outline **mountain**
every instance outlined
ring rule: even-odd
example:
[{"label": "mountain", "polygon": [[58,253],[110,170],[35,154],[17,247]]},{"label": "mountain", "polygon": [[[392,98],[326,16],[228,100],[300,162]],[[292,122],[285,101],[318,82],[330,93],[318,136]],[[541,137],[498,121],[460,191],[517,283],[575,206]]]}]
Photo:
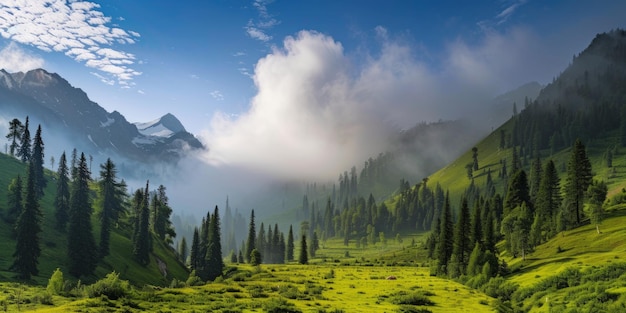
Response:
[{"label": "mountain", "polygon": [[27,114],[33,121],[43,124],[45,132],[65,136],[72,143],[63,148],[76,148],[91,154],[107,156],[118,156],[141,162],[163,161],[167,162],[176,161],[189,150],[204,148],[200,141],[187,131],[174,115],[168,114],[154,122],[133,124],[129,123],[123,115],[116,111],[108,112],[96,103],[90,100],[85,92],[73,86],[59,75],[42,69],[38,69],[23,73],[10,73],[0,69],[0,108],[2,117],[7,120],[17,117],[22,121]]}]

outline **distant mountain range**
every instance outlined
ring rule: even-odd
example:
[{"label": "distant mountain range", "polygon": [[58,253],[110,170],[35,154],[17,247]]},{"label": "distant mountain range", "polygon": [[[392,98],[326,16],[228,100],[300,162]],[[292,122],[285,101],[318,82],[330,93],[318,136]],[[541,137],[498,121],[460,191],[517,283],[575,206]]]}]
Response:
[{"label": "distant mountain range", "polygon": [[[114,158],[118,156],[145,163],[158,161],[171,162],[177,160],[190,150],[205,149],[200,141],[192,134],[186,131],[181,122],[173,115],[169,113],[158,119],[147,123],[131,123],[117,111],[109,112],[88,98],[87,94],[80,89],[72,86],[58,74],[50,73],[43,69],[38,69],[26,72],[10,73],[0,69],[0,116],[6,120],[17,118],[23,121],[27,115],[34,121],[42,124],[45,138],[45,133],[65,136],[72,146],[63,147],[63,151],[76,148],[87,153]],[[31,134],[37,125],[33,125]]]}]

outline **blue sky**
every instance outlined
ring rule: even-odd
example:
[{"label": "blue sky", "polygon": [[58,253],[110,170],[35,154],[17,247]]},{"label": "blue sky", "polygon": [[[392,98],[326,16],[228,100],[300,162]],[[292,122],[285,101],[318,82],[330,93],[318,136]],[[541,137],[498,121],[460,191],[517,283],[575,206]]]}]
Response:
[{"label": "blue sky", "polygon": [[[626,27],[626,2],[622,1],[326,1],[263,1],[138,1],[116,0],[90,2],[53,0],[44,5],[36,1],[0,1],[0,68],[16,71],[39,67],[58,73],[109,111],[118,110],[131,121],[148,121],[169,112],[177,116],[190,131],[203,137],[216,154],[206,157],[213,162],[249,163],[245,156],[260,149],[297,151],[286,157],[290,160],[309,160],[311,165],[340,158],[333,154],[320,159],[317,149],[337,150],[339,154],[377,154],[380,146],[366,148],[382,130],[396,127],[405,128],[419,122],[459,118],[493,97],[531,81],[547,84],[600,32]],[[268,166],[262,155],[252,166]],[[274,166],[284,166],[283,159]]]}]

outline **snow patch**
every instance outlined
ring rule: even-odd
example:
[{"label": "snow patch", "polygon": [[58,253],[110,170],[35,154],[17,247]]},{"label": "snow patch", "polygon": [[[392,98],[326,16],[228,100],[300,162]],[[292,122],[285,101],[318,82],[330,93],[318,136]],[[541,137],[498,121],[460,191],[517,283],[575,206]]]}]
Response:
[{"label": "snow patch", "polygon": [[108,117],[107,116],[107,121],[105,122],[100,122],[102,128],[108,127],[108,126],[112,125],[115,121],[116,120]]}]

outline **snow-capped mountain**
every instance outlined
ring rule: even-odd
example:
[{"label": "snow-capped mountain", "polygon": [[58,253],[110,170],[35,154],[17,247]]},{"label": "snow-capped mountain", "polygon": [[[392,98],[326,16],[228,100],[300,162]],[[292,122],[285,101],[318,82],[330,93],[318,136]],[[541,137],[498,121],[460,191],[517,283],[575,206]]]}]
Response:
[{"label": "snow-capped mountain", "polygon": [[119,156],[145,163],[156,161],[176,161],[189,150],[205,148],[196,138],[188,132],[174,115],[168,114],[152,122],[135,124],[129,123],[123,115],[116,111],[108,112],[96,103],[90,100],[85,92],[72,86],[64,79],[57,74],[48,72],[42,69],[25,72],[9,73],[0,69],[0,117],[9,120],[15,118],[22,120],[28,115],[32,121],[43,124],[44,136],[51,133],[63,135],[73,146],[63,147],[66,151],[75,148],[86,153],[114,158]]}]

